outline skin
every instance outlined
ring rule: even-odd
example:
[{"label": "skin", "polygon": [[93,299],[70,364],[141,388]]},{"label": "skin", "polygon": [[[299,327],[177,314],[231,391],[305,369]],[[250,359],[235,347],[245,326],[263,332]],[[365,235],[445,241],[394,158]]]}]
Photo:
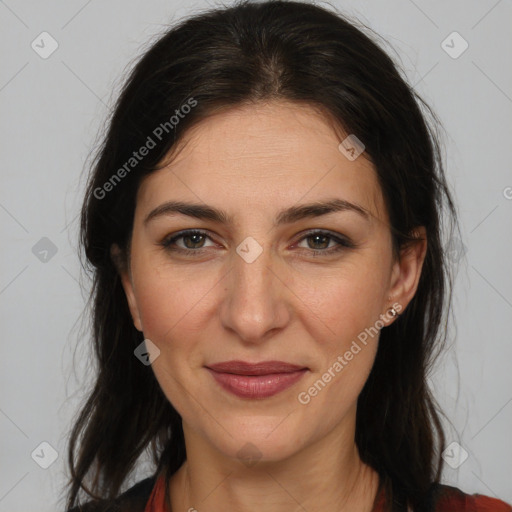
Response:
[{"label": "skin", "polygon": [[[371,511],[379,482],[377,472],[361,461],[354,441],[357,399],[371,371],[378,345],[378,335],[371,337],[361,351],[307,404],[298,403],[298,394],[309,389],[350,347],[359,334],[371,326],[397,302],[404,310],[416,291],[426,250],[426,240],[419,241],[394,260],[387,214],[373,164],[362,155],[351,162],[337,147],[343,139],[326,117],[309,106],[276,101],[231,109],[206,119],[187,132],[178,151],[165,167],[145,178],[138,190],[129,266],[120,272],[135,327],[161,351],[151,366],[162,389],[182,418],[188,459],[171,479],[172,510],[208,512],[222,510],[282,512],[287,511]],[[278,359],[310,369],[295,385],[270,398],[255,400],[239,398],[221,389],[204,365],[236,359],[254,362]],[[369,211],[369,220],[353,211],[340,211],[275,227],[274,219],[283,208],[340,197]],[[145,225],[144,220],[153,209],[170,199],[208,205],[225,210],[235,221],[228,225],[177,214],[155,217]],[[201,256],[184,255],[164,249],[159,243],[174,232],[193,228],[207,231],[209,237],[179,239],[174,246],[203,249]],[[314,228],[347,237],[358,245],[327,256],[325,251],[337,245],[335,240],[305,236]],[[235,250],[250,235],[262,247],[262,253],[249,264]],[[236,454],[245,446],[254,459],[250,465]],[[387,314],[385,326],[395,320]]]}]

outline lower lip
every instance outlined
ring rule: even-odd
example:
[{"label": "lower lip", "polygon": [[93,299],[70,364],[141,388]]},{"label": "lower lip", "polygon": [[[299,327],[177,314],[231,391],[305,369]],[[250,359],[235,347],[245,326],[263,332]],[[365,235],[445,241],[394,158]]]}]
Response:
[{"label": "lower lip", "polygon": [[241,398],[261,399],[270,397],[288,388],[300,380],[307,371],[306,369],[289,373],[282,373],[254,376],[250,376],[233,374],[217,372],[207,368],[210,373],[222,388]]}]

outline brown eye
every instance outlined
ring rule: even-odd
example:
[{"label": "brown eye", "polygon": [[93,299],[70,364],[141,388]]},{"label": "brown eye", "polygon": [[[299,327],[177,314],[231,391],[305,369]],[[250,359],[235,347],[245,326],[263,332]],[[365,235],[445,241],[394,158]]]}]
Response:
[{"label": "brown eye", "polygon": [[[314,231],[307,234],[299,241],[301,242],[307,240],[308,249],[313,252],[314,255],[319,255],[323,254],[326,255],[341,251],[348,248],[354,248],[356,245],[347,239],[334,235],[329,232],[319,231]],[[335,246],[329,246],[333,242]]]},{"label": "brown eye", "polygon": [[[195,249],[202,248],[196,245],[204,243],[204,235],[200,234],[196,234],[195,233],[187,235],[183,235],[179,238],[183,239],[185,245],[187,249]],[[191,243],[192,247],[191,248],[187,242],[187,241],[191,241]]]},{"label": "brown eye", "polygon": [[[310,247],[308,248],[315,249],[326,249],[329,245],[329,244],[332,240],[332,238],[328,236],[319,234],[314,234],[316,235],[309,235],[309,236],[305,238],[305,240],[312,241],[312,244],[307,243]],[[315,245],[316,244],[320,245],[321,246],[311,247],[311,245]]]},{"label": "brown eye", "polygon": [[[205,232],[194,230],[190,230],[186,231],[183,231],[165,239],[161,244],[166,250],[189,253],[199,253],[202,249],[206,248],[204,244],[205,240],[210,238]],[[183,246],[179,245],[176,241],[182,240]]]}]

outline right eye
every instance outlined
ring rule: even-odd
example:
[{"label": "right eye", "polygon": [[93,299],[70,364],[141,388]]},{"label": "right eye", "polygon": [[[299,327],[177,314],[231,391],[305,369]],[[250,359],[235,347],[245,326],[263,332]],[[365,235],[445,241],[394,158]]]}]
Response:
[{"label": "right eye", "polygon": [[[160,244],[167,250],[173,252],[181,252],[187,254],[202,254],[204,246],[196,247],[189,247],[204,243],[206,238],[211,239],[206,232],[198,230],[185,230],[164,239]],[[181,239],[182,239],[185,245],[184,247],[179,246],[176,242]],[[189,243],[186,241],[192,241]]]}]

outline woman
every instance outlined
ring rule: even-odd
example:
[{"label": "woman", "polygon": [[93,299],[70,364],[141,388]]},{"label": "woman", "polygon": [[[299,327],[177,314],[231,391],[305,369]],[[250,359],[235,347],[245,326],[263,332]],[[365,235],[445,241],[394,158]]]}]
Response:
[{"label": "woman", "polygon": [[[82,212],[81,243],[94,273],[94,343],[99,365],[96,385],[73,429],[69,450],[71,476],[67,508],[76,507],[81,487],[93,498],[84,510],[105,510],[115,503],[120,511],[304,510],[371,511],[512,511],[505,502],[440,484],[445,440],[437,406],[425,378],[447,334],[440,329],[450,310],[452,276],[443,255],[441,217],[457,227],[456,211],[444,175],[435,132],[423,118],[430,112],[400,75],[389,57],[366,35],[336,13],[305,3],[271,1],[255,4],[246,2],[198,15],[169,30],[143,56],[124,87],[90,179]],[[141,454],[150,445],[156,468],[154,474],[120,495],[120,489]]]}]

